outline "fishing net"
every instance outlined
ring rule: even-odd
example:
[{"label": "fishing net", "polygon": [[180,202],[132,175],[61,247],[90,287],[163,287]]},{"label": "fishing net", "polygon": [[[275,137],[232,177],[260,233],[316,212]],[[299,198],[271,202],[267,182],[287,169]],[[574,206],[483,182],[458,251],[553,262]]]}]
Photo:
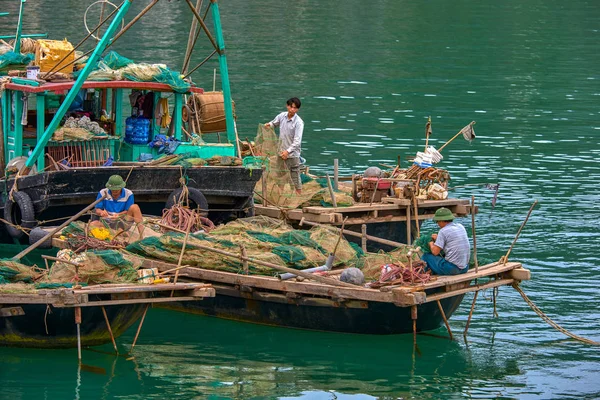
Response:
[{"label": "fishing net", "polygon": [[126,57],[122,56],[115,51],[110,51],[102,58],[105,65],[112,69],[119,69],[127,66],[134,63],[134,62]]},{"label": "fishing net", "polygon": [[118,283],[133,283],[137,282],[137,271],[133,264],[125,259],[122,254],[115,250],[91,251],[76,254],[70,250],[60,250],[56,257],[65,261],[58,261],[51,267],[47,277],[42,283],[58,283],[81,282],[87,284]]},{"label": "fishing net", "polygon": [[35,58],[34,54],[18,54],[12,51],[8,51],[0,56],[0,71],[11,69],[23,69]]},{"label": "fishing net", "polygon": [[[403,245],[403,246],[391,252],[386,253],[382,251],[375,253],[368,253],[358,259],[356,266],[362,270],[366,280],[376,280],[380,278],[383,265],[400,264],[409,265],[409,259],[408,252],[413,248],[407,245]],[[411,262],[419,261],[420,257],[416,252],[411,257]]]},{"label": "fishing net", "polygon": [[[312,206],[318,206],[333,207],[333,201],[325,178],[315,180],[305,174],[301,174],[302,192],[299,196],[296,192],[289,171],[283,159],[279,156],[280,148],[280,141],[272,127],[266,127],[259,123],[255,140],[254,155],[246,164],[255,167],[265,165],[266,167],[263,177],[267,183],[263,185],[262,181],[258,182],[255,189],[259,196],[254,200],[261,204],[273,205],[286,208],[294,208]],[[334,191],[334,195],[338,207],[350,206],[354,204],[351,193],[351,188]]]},{"label": "fishing net", "polygon": [[4,260],[0,260],[0,284],[14,283],[18,282],[31,283],[42,275],[33,268],[11,260],[2,259]]}]

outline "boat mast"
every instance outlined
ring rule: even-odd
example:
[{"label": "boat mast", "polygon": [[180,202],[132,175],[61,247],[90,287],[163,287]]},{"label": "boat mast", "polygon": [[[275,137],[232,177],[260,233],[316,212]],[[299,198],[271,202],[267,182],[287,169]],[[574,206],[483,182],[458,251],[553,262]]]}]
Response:
[{"label": "boat mast", "polygon": [[131,0],[125,0],[121,7],[102,38],[96,47],[76,81],[74,83],[54,117],[48,126],[27,160],[24,167],[19,175],[28,175],[33,165],[44,149],[47,143],[52,136],[57,127],[89,75],[95,67],[101,55],[111,42],[111,38],[115,31],[127,12],[131,4]]},{"label": "boat mast", "polygon": [[27,0],[21,0],[19,13],[19,17],[18,21],[16,34],[14,48],[14,53],[19,54],[20,54],[21,40],[21,36],[23,17],[23,12],[24,4]]},{"label": "boat mast", "polygon": [[233,114],[232,102],[229,79],[227,61],[225,53],[225,47],[222,29],[221,25],[220,16],[217,0],[211,0],[211,6],[217,44],[219,48],[219,62],[221,77],[224,100],[224,105],[227,130],[227,138],[230,143],[236,143],[236,138]]}]

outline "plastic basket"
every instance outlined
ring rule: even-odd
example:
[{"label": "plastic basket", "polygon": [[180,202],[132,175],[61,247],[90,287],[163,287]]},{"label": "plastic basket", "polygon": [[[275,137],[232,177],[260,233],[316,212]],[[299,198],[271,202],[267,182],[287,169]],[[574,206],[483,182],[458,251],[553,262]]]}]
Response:
[{"label": "plastic basket", "polygon": [[248,157],[244,157],[242,161],[242,165],[246,168],[251,169],[261,169],[264,165],[267,169],[269,165],[269,160],[267,157],[261,156],[246,156]]}]

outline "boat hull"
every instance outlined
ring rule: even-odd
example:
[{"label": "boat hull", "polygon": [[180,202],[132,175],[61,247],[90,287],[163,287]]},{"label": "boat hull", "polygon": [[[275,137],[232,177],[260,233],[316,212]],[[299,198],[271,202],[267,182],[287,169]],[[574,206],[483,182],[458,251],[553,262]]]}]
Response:
[{"label": "boat hull", "polygon": [[[321,306],[316,299],[310,304],[300,304],[293,299],[285,299],[285,296],[272,296],[269,300],[253,298],[251,293],[233,293],[231,289],[222,289],[215,285],[217,294],[215,298],[206,299],[200,302],[171,303],[160,306],[169,309],[227,319],[268,325],[312,330],[362,334],[373,334],[380,335],[413,333],[413,325],[410,307],[400,307],[390,303],[367,301],[352,301],[331,306],[331,302],[324,302]],[[438,329],[443,323],[443,318],[436,302],[417,305],[417,318],[416,327],[418,332]],[[459,306],[464,296],[464,294],[440,300],[447,319]]]},{"label": "boat hull", "polygon": [[[4,308],[20,308],[24,315],[0,316],[0,346],[40,348],[72,348],[77,347],[77,330],[75,322],[75,308],[57,308],[48,306],[44,304],[3,305]],[[82,321],[80,327],[82,346],[95,346],[112,341],[107,327],[101,307],[82,307],[81,312]],[[120,336],[142,316],[145,307],[144,303],[130,305],[106,306],[105,309],[115,338]]]},{"label": "boat hull", "polygon": [[[249,169],[242,167],[215,167],[211,166],[183,169],[171,166],[165,167],[147,167],[118,166],[97,168],[75,168],[65,171],[52,171],[19,178],[17,182],[18,190],[27,194],[31,200],[35,214],[35,219],[39,221],[71,216],[96,200],[98,193],[105,185],[111,175],[118,174],[127,180],[127,188],[133,191],[136,203],[140,206],[144,214],[160,215],[169,196],[175,190],[181,187],[180,179],[185,175],[188,187],[197,189],[207,198],[210,219],[217,223],[234,218],[249,216],[252,212],[252,200],[255,184],[260,179],[262,171]],[[9,189],[13,186],[15,180],[11,179],[5,184]],[[6,197],[0,198],[0,208],[4,209]]]}]

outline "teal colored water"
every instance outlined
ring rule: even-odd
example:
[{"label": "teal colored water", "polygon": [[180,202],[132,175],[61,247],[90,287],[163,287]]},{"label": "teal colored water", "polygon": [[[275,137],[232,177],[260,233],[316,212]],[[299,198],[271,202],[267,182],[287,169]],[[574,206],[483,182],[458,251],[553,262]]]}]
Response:
[{"label": "teal colored water", "polygon": [[[442,166],[451,172],[454,198],[475,196],[481,212],[476,217],[478,254],[482,261],[496,260],[507,251],[534,200],[540,201],[510,255],[532,271],[532,281],[522,283],[525,291],[548,316],[575,333],[600,342],[600,267],[597,256],[600,182],[600,115],[599,34],[600,9],[595,1],[416,2],[398,1],[295,2],[231,0],[220,4],[240,137],[253,137],[258,122],[265,122],[284,109],[285,100],[293,95],[303,99],[300,114],[306,124],[302,153],[315,172],[332,172],[333,159],[339,158],[342,173],[360,172],[377,163],[395,164],[398,155],[404,161],[425,146],[424,125],[430,115],[434,127],[430,142],[439,147],[473,119],[478,139],[469,144],[459,137],[444,149]],[[148,314],[132,360],[85,350],[84,363],[106,369],[105,375],[76,370],[76,350],[36,350],[0,349],[0,398],[301,398],[305,399],[440,398],[600,398],[600,356],[597,348],[568,339],[537,317],[512,288],[501,288],[495,319],[489,292],[479,296],[467,342],[461,338],[473,296],[468,296],[450,322],[456,339],[449,342],[444,328],[417,337],[420,352],[413,353],[411,336],[376,337],[311,332],[252,325],[154,309]],[[189,18],[181,21],[186,2],[160,2],[152,20],[132,29],[114,49],[136,61],[164,62],[177,69],[183,60]],[[83,37],[81,18],[69,26],[63,11],[82,16],[87,4],[69,0],[58,6],[52,1],[27,2],[26,32],[45,31],[76,43]],[[198,84],[211,90],[214,62],[208,62],[206,72],[193,75]],[[500,183],[497,206],[491,211],[493,192],[482,187],[486,183]],[[135,328],[119,339],[122,352],[132,345]],[[205,43],[193,58],[197,64],[211,51]],[[14,12],[17,2],[3,0],[2,7]],[[131,16],[145,5],[140,2],[133,5]],[[111,345],[100,348],[110,353]],[[435,228],[426,222],[424,230]]]}]

